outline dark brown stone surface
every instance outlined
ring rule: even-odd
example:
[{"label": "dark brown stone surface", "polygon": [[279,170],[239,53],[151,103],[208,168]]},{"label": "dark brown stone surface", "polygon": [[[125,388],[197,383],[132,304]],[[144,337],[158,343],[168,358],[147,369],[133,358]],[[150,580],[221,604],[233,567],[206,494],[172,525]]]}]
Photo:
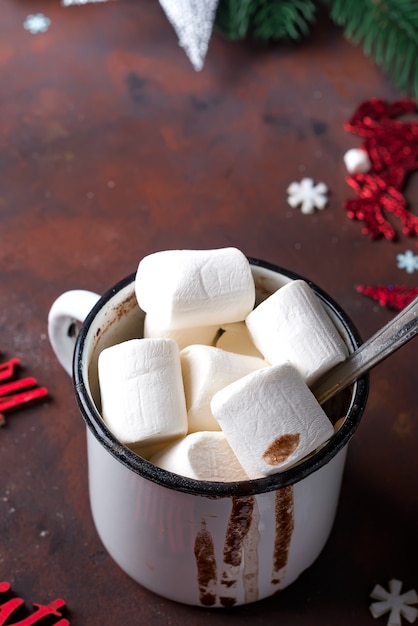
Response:
[{"label": "dark brown stone surface", "polygon": [[[293,269],[320,285],[347,310],[365,338],[389,320],[394,314],[355,292],[356,285],[401,283],[417,287],[418,276],[396,268],[396,254],[416,249],[416,242],[402,237],[395,243],[365,239],[360,224],[348,220],[342,205],[353,194],[345,183],[344,152],[361,144],[342,127],[361,101],[375,96],[394,100],[401,96],[377,67],[322,16],[310,39],[295,46],[279,45],[266,49],[213,36],[204,71],[195,74],[156,0],[126,0],[65,8],[56,0],[2,0],[0,24],[0,350],[3,358],[20,357],[27,375],[35,376],[51,393],[51,402],[10,415],[0,433],[0,580],[9,581],[15,592],[28,602],[46,603],[60,596],[66,600],[72,626],[159,625],[259,625],[314,626],[326,624],[370,626],[369,593],[377,582],[386,587],[390,577],[404,580],[405,590],[418,586],[418,502],[416,490],[418,431],[416,345],[407,346],[372,372],[369,405],[350,448],[340,504],[332,536],[319,560],[286,591],[249,607],[215,611],[185,607],[159,598],[131,581],[106,554],[96,534],[90,514],[87,489],[85,433],[69,379],[55,359],[47,339],[47,315],[54,298],[69,288],[87,288],[101,293],[135,269],[140,258],[153,251],[171,248],[206,248],[237,245],[244,253]],[[328,208],[308,217],[287,205],[286,186],[305,175],[326,183],[330,190]],[[52,22],[48,32],[33,36],[22,27],[26,15],[41,12]],[[407,194],[416,200],[417,183],[412,179]]]}]

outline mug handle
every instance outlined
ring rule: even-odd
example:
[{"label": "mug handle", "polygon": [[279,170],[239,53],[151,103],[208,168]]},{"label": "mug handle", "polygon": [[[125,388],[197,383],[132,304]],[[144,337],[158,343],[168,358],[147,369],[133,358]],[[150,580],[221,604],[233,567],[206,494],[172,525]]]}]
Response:
[{"label": "mug handle", "polygon": [[48,317],[48,334],[50,343],[58,360],[66,372],[71,376],[72,370],[73,355],[78,332],[77,327],[77,323],[82,324],[90,311],[101,297],[97,294],[87,290],[70,290],[62,294],[55,300],[50,309]]}]

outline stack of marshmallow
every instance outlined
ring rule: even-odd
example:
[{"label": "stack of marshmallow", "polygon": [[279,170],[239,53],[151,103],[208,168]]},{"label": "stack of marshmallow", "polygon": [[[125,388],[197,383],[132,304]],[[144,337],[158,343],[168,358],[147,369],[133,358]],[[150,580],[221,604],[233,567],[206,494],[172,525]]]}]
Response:
[{"label": "stack of marshmallow", "polygon": [[280,288],[255,308],[255,285],[249,262],[236,247],[212,250],[171,250],[149,255],[140,262],[136,276],[135,289],[138,304],[145,313],[144,336],[107,348],[100,354],[98,366],[103,418],[116,437],[131,448],[148,445],[155,451],[148,459],[156,465],[177,474],[200,480],[229,482],[257,478],[282,471],[313,452],[334,434],[333,426],[309,388],[316,379],[347,356],[346,346],[322,304],[305,281],[293,281]]}]

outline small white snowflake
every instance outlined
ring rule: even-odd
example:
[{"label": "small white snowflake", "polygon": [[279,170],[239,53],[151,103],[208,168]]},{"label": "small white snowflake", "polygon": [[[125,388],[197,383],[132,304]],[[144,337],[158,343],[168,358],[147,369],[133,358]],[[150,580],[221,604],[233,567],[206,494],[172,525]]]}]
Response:
[{"label": "small white snowflake", "polygon": [[47,31],[51,23],[51,20],[43,14],[39,13],[37,14],[33,14],[29,15],[25,18],[23,26],[27,30],[32,34],[36,34]]},{"label": "small white snowflake", "polygon": [[397,254],[397,266],[401,269],[405,269],[407,273],[412,273],[416,270],[418,270],[418,255],[414,255],[412,251],[408,250],[403,254]]},{"label": "small white snowflake", "polygon": [[411,590],[401,595],[402,582],[395,579],[389,580],[389,591],[385,590],[382,586],[376,585],[371,592],[370,597],[378,601],[371,604],[369,608],[373,617],[377,618],[386,613],[390,613],[387,626],[401,626],[402,621],[400,617],[404,617],[409,623],[414,623],[418,615],[418,609],[414,608],[410,605],[418,603],[418,596],[415,590]]},{"label": "small white snowflake", "polygon": [[304,178],[299,182],[292,182],[287,189],[289,205],[294,208],[300,206],[301,208],[301,212],[305,214],[312,214],[316,209],[324,209],[327,203],[327,195],[328,189],[326,185],[321,182],[314,186],[314,181],[310,178]]}]

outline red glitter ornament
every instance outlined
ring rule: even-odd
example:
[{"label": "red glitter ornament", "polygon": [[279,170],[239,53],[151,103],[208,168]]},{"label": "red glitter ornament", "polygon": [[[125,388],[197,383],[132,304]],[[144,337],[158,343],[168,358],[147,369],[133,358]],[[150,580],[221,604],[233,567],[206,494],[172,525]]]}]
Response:
[{"label": "red glitter ornament", "polygon": [[370,286],[360,285],[356,288],[358,292],[375,300],[381,305],[399,311],[403,309],[415,299],[418,295],[418,287],[409,288],[403,285],[375,286]]},{"label": "red glitter ornament", "polygon": [[390,241],[397,239],[397,233],[386,217],[386,213],[392,213],[401,223],[403,234],[410,236],[418,235],[418,217],[409,211],[402,189],[410,172],[418,169],[418,121],[402,121],[394,118],[404,115],[417,113],[416,102],[409,100],[401,100],[391,104],[379,99],[372,99],[361,104],[349,122],[344,124],[344,129],[364,138],[363,149],[367,151],[371,162],[371,169],[366,173],[358,173],[347,177],[346,182],[357,192],[358,198],[347,201],[344,206],[350,219],[362,221],[364,225],[361,231],[373,239],[383,236]]}]

